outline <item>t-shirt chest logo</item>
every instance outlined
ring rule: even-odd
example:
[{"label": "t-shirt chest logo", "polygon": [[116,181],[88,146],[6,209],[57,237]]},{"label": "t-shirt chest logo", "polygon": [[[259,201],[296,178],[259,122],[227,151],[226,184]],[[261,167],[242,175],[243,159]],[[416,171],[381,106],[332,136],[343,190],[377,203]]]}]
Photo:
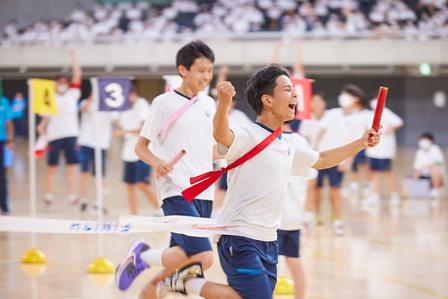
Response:
[{"label": "t-shirt chest logo", "polygon": [[211,114],[210,110],[205,110],[204,112],[206,117],[209,118],[210,118]]},{"label": "t-shirt chest logo", "polygon": [[291,156],[291,149],[292,148],[288,147],[288,156]]}]

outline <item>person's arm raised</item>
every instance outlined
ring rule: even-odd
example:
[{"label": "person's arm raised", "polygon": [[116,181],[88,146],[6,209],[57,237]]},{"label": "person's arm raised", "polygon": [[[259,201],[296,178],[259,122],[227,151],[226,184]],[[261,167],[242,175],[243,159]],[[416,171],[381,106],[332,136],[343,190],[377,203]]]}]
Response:
[{"label": "person's arm raised", "polygon": [[221,83],[217,87],[218,99],[217,110],[215,114],[213,122],[214,132],[214,138],[218,143],[223,145],[228,148],[231,146],[234,140],[234,135],[229,126],[228,118],[228,114],[230,110],[231,106],[232,100],[236,93],[234,86],[230,82],[226,81]]}]

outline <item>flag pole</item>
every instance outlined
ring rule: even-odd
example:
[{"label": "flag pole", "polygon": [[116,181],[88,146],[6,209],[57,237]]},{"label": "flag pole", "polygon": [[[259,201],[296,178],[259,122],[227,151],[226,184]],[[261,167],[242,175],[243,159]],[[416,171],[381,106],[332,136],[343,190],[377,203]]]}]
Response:
[{"label": "flag pole", "polygon": [[[29,96],[29,109],[28,113],[29,123],[28,137],[29,137],[28,149],[29,171],[29,190],[30,212],[30,217],[35,218],[37,214],[36,211],[36,160],[34,150],[35,141],[36,119],[34,111],[35,107],[33,91],[32,79],[28,80]],[[27,264],[43,264],[47,262],[45,254],[36,247],[37,241],[35,233],[31,233],[31,248],[26,251],[22,257],[22,263]]]}]

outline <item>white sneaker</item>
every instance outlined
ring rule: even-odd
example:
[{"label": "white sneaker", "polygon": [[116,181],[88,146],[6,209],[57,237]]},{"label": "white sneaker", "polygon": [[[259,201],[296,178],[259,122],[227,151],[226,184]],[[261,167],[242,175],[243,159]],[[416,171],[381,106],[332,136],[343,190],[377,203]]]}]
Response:
[{"label": "white sneaker", "polygon": [[389,200],[389,204],[391,207],[395,207],[400,205],[401,199],[398,193],[392,193]]},{"label": "white sneaker", "polygon": [[359,183],[355,182],[350,182],[349,187],[351,193],[354,194],[358,195],[359,191],[360,188]]},{"label": "white sneaker", "polygon": [[344,236],[345,232],[345,227],[342,221],[343,220],[337,219],[333,221],[333,231],[336,236]]},{"label": "white sneaker", "polygon": [[162,280],[157,286],[157,297],[162,298],[172,293],[176,293],[184,295],[188,295],[185,287],[185,283],[190,279],[197,278],[204,278],[202,267],[200,263],[196,262],[185,266],[183,268],[179,269],[174,273],[170,276]]},{"label": "white sneaker", "polygon": [[376,193],[372,193],[371,195],[361,201],[361,205],[364,207],[373,207],[378,206],[380,202],[380,198],[378,194]]},{"label": "white sneaker", "polygon": [[441,193],[440,189],[436,188],[432,188],[430,191],[429,195],[431,199],[439,199],[441,195]]}]

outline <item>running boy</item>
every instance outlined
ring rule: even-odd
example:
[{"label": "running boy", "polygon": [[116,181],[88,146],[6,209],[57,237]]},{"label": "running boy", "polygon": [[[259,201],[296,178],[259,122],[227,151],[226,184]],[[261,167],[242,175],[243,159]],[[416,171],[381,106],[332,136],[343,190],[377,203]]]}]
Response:
[{"label": "running boy", "polygon": [[[181,195],[182,190],[189,186],[189,177],[213,170],[213,150],[216,143],[213,138],[213,125],[212,121],[216,108],[214,100],[207,96],[198,94],[209,85],[213,74],[214,53],[207,45],[199,41],[192,41],[178,51],[176,59],[177,70],[182,79],[182,85],[175,90],[167,92],[155,98],[151,106],[151,112],[142,130],[135,149],[137,156],[155,170],[157,177],[157,190],[163,202],[162,207],[165,215],[182,215],[198,217],[211,217],[214,189],[205,190],[193,203],[188,203]],[[166,269],[146,286],[143,292],[151,297],[155,296],[155,285],[162,279],[183,265],[193,262],[201,262],[205,269],[211,266],[213,259],[212,248],[208,238],[196,238],[180,234],[172,233],[169,249],[150,249],[148,245],[142,241],[135,242],[129,251],[131,254],[118,267],[116,273],[116,281],[119,289],[123,291],[127,289],[138,275],[150,265],[161,265]],[[160,136],[161,130],[172,116],[178,113],[189,101],[196,101],[171,126],[166,133]],[[185,155],[174,167],[167,162],[174,158],[182,150],[186,151]]]},{"label": "running boy", "polygon": [[[379,134],[373,130],[367,130],[362,137],[346,145],[319,153],[301,144],[291,143],[280,135],[261,152],[243,164],[228,173],[228,187],[219,223],[235,226],[231,233],[219,237],[218,248],[221,266],[226,274],[229,286],[205,281],[199,262],[188,265],[162,281],[159,285],[159,298],[170,292],[199,295],[205,298],[218,298],[271,299],[277,278],[276,267],[278,254],[277,229],[280,223],[283,204],[289,175],[303,175],[308,172],[310,167],[321,169],[334,166],[367,147],[376,145],[379,141]],[[218,87],[218,105],[214,120],[214,136],[218,143],[226,149],[226,157],[231,163],[251,149],[273,133],[277,133],[283,122],[294,119],[297,96],[287,71],[277,65],[269,65],[253,74],[247,84],[246,94],[248,102],[258,115],[255,123],[239,125],[229,129],[228,115],[235,90],[230,82],[223,82]]]}]

